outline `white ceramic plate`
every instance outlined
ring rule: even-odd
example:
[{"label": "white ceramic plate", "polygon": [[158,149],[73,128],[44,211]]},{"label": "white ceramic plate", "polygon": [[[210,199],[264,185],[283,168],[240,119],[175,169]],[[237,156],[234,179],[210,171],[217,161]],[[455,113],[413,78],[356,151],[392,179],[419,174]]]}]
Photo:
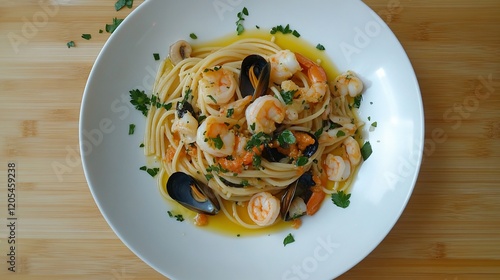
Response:
[{"label": "white ceramic plate", "polygon": [[[176,1],[148,0],[136,9],[113,34],[101,52],[91,72],[82,101],[80,125],[80,140],[83,165],[90,189],[102,214],[121,240],[139,257],[165,276],[176,279],[331,279],[342,274],[367,256],[385,237],[399,218],[412,192],[421,162],[424,133],[423,109],[418,84],[412,67],[401,45],[383,21],[360,1],[321,0],[305,1],[252,1],[230,0],[197,1],[193,0]],[[159,195],[155,180],[138,168],[147,164],[140,147],[145,118],[129,104],[129,90],[137,88],[150,91],[158,64],[151,54],[158,53],[165,58],[170,44],[179,39],[189,39],[189,34],[193,32],[198,35],[199,41],[212,39],[235,32],[236,14],[246,6],[250,14],[243,23],[248,29],[258,24],[263,30],[288,23],[312,44],[322,43],[339,71],[351,69],[359,73],[367,86],[360,112],[361,118],[365,120],[369,117],[378,123],[376,130],[366,134],[373,147],[373,154],[362,166],[352,189],[351,205],[345,210],[327,202],[314,217],[305,219],[301,228],[293,232],[296,242],[283,247],[283,239],[291,231],[277,232],[262,236],[244,237],[231,237],[200,229],[187,222],[180,223],[169,217],[166,212],[172,208]],[[129,136],[128,130],[131,123],[136,124],[136,134]]]}]

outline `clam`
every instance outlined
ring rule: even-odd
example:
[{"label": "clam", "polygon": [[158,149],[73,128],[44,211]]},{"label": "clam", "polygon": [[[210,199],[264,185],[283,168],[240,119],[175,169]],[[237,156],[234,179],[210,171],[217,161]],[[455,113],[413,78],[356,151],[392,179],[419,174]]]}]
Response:
[{"label": "clam", "polygon": [[249,96],[253,96],[252,99],[254,100],[258,97],[266,94],[269,85],[270,75],[271,68],[269,63],[266,59],[259,55],[250,55],[242,60],[241,70],[239,80],[239,86],[241,93],[243,97]]},{"label": "clam", "polygon": [[312,172],[308,171],[302,175],[293,183],[287,188],[283,195],[281,199],[281,203],[280,214],[281,218],[286,221],[292,220],[305,214],[306,212],[306,205],[312,194],[311,187],[315,186],[316,183],[314,182]]},{"label": "clam", "polygon": [[171,198],[187,208],[198,213],[202,213],[210,215],[216,215],[220,209],[220,205],[218,200],[211,188],[187,174],[183,172],[174,172],[169,178],[166,184],[166,188],[167,192]]}]

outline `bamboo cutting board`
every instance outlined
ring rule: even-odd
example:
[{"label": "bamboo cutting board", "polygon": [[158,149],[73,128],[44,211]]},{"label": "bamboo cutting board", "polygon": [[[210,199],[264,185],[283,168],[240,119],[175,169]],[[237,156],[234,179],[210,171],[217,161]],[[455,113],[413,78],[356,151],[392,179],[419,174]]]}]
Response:
[{"label": "bamboo cutting board", "polygon": [[[98,33],[115,17],[124,18],[133,10],[126,8],[117,12],[114,8],[115,0],[0,0],[0,181],[0,279],[164,279],[161,275],[137,258],[117,237],[106,223],[92,199],[82,169],[78,145],[78,126],[81,97],[90,70],[109,33]],[[500,279],[500,2],[496,0],[469,1],[425,0],[365,0],[367,4],[388,24],[401,42],[412,62],[420,84],[424,104],[426,131],[424,159],[419,178],[411,199],[401,218],[387,237],[368,257],[339,279]],[[12,257],[11,240],[15,241],[15,272],[10,271]],[[15,191],[8,188],[9,176],[15,172]],[[9,207],[9,196],[15,192],[15,207]],[[80,38],[85,32],[92,35],[91,41]],[[69,48],[65,45],[73,39],[75,47]],[[143,2],[135,0],[133,9]]]}]

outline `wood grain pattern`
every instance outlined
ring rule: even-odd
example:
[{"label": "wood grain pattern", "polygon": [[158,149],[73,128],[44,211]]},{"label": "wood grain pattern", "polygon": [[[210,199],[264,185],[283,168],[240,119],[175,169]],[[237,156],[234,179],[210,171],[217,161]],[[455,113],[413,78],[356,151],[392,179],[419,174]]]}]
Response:
[{"label": "wood grain pattern", "polygon": [[[425,108],[426,136],[424,160],[415,190],[401,218],[383,242],[365,259],[338,279],[500,279],[500,2],[496,0],[467,1],[463,0],[365,0],[364,2],[380,15],[398,37],[412,62],[420,84]],[[18,171],[18,198],[17,223],[18,261],[16,274],[7,271],[8,228],[2,225],[0,229],[0,279],[164,279],[161,275],[141,261],[116,237],[99,212],[91,196],[82,170],[78,148],[78,123],[81,98],[88,75],[96,57],[110,34],[97,32],[114,17],[125,17],[131,10],[114,11],[114,0],[17,1],[1,0],[0,6],[0,175],[3,181],[0,191],[0,221],[7,218],[5,181],[8,162],[15,161]],[[53,162],[64,164],[67,169],[58,176],[53,169]],[[78,47],[68,49],[65,43],[73,39]],[[80,37],[82,33],[92,33],[92,39],[88,41]],[[144,2],[135,0],[134,8]]]}]

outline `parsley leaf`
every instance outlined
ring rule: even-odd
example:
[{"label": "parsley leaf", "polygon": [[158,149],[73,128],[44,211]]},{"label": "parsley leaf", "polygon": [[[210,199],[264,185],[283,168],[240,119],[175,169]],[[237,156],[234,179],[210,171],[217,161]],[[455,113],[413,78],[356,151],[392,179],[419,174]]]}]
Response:
[{"label": "parsley leaf", "polygon": [[362,99],[362,95],[359,95],[354,98],[354,102],[353,107],[356,108],[360,108],[361,103]]},{"label": "parsley leaf", "polygon": [[198,38],[196,34],[194,33],[190,33],[189,37],[192,39],[197,39]]},{"label": "parsley leaf", "polygon": [[170,211],[167,211],[168,214],[170,218],[175,218],[177,222],[178,221],[180,222],[184,221],[184,219],[182,215],[180,214],[175,214]]},{"label": "parsley leaf", "polygon": [[133,2],[133,0],[118,0],[115,4],[115,10],[118,11],[122,9],[123,7],[127,6],[128,8],[132,8]]},{"label": "parsley leaf", "polygon": [[68,48],[75,47],[76,46],[74,41],[69,41],[68,43],[67,41],[67,46]]},{"label": "parsley leaf", "polygon": [[143,166],[139,168],[140,170],[145,171],[150,175],[153,177],[155,177],[159,172],[160,171],[159,168],[148,168],[147,166]]},{"label": "parsley leaf", "polygon": [[261,163],[261,156],[255,154],[254,156],[253,154],[252,160],[252,164],[255,169],[260,169]]},{"label": "parsley leaf", "polygon": [[234,114],[234,108],[230,108],[226,110],[228,111],[227,112],[226,117],[229,118]]},{"label": "parsley leaf", "polygon": [[340,191],[332,194],[331,197],[332,202],[339,207],[343,208],[347,208],[348,207],[350,203],[349,199],[351,196],[351,194],[347,194],[343,192],[345,191]]},{"label": "parsley leaf", "polygon": [[337,138],[342,137],[346,135],[344,131],[340,130],[339,130],[336,135]]},{"label": "parsley leaf", "polygon": [[283,34],[291,34],[296,37],[300,37],[300,34],[297,30],[293,30],[291,29],[289,24],[288,24],[284,27],[281,25],[276,26],[271,29],[270,34],[275,34],[279,32]]},{"label": "parsley leaf", "polygon": [[220,136],[221,135],[217,135],[217,137],[215,138],[210,138],[211,140],[214,144],[215,148],[219,150],[222,149],[222,148],[224,144]]},{"label": "parsley leaf", "polygon": [[302,156],[301,156],[297,159],[296,164],[298,167],[306,165],[308,162],[308,157]]},{"label": "parsley leaf", "polygon": [[124,19],[119,19],[115,17],[113,20],[112,24],[106,24],[105,28],[106,32],[111,33],[113,33],[116,29],[121,23],[123,20]]},{"label": "parsley leaf", "polygon": [[135,124],[130,124],[129,127],[129,133],[127,134],[131,135],[134,134],[135,130]]},{"label": "parsley leaf", "polygon": [[245,6],[242,11],[237,14],[238,19],[236,22],[236,27],[237,25],[236,32],[237,30],[237,35],[241,35],[244,31],[244,27],[242,23],[245,19],[244,20],[244,16],[248,16],[250,14]]},{"label": "parsley leaf", "polygon": [[91,34],[82,34],[82,36],[80,36],[84,39],[89,40],[91,39]]},{"label": "parsley leaf", "polygon": [[284,101],[286,105],[289,105],[293,103],[293,99],[295,94],[297,91],[297,90],[288,91],[280,90],[280,94]]},{"label": "parsley leaf", "polygon": [[364,161],[366,161],[372,153],[372,149],[371,145],[369,141],[365,142],[361,149],[361,154]]},{"label": "parsley leaf", "polygon": [[272,138],[270,135],[266,134],[263,132],[259,132],[259,133],[252,135],[245,148],[247,151],[250,150],[255,147],[259,147],[260,145],[269,143],[272,139]]},{"label": "parsley leaf", "polygon": [[317,44],[316,49],[321,50],[325,50],[325,47],[321,44]]},{"label": "parsley leaf", "polygon": [[156,61],[160,60],[160,56],[159,53],[153,53],[154,60]]},{"label": "parsley leaf", "polygon": [[322,127],[318,129],[314,134],[315,137],[318,138],[320,137],[323,132],[324,128]]},{"label": "parsley leaf", "polygon": [[291,243],[295,242],[295,240],[292,234],[290,232],[285,238],[283,242],[284,247],[285,246]]},{"label": "parsley leaf", "polygon": [[147,116],[148,111],[151,104],[151,99],[146,95],[144,91],[141,91],[137,89],[136,89],[129,91],[131,99],[130,101],[132,105],[134,105],[137,110],[141,111],[144,116]]},{"label": "parsley leaf", "polygon": [[290,130],[286,129],[279,135],[277,139],[281,147],[287,147],[289,143],[290,144],[294,144],[296,141],[296,139],[292,132]]}]

